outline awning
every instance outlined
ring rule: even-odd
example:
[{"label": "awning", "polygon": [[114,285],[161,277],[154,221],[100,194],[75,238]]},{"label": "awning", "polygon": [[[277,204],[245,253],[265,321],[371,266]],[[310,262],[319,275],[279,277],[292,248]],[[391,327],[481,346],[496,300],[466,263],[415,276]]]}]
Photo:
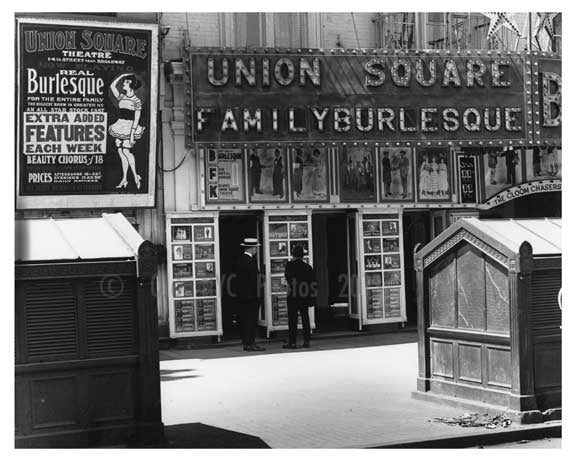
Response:
[{"label": "awning", "polygon": [[561,241],[562,229],[562,219],[557,218],[529,219],[492,219],[488,220],[472,218],[464,218],[464,220],[472,224],[475,228],[497,240],[514,252],[518,251],[519,247],[524,241],[528,241],[532,247],[533,256],[543,255],[556,255],[562,253]]},{"label": "awning", "polygon": [[15,238],[15,262],[62,261],[110,259],[137,259],[138,249],[144,240],[125,217],[120,213],[103,213],[101,217],[95,218],[47,219],[28,219],[16,221]]}]

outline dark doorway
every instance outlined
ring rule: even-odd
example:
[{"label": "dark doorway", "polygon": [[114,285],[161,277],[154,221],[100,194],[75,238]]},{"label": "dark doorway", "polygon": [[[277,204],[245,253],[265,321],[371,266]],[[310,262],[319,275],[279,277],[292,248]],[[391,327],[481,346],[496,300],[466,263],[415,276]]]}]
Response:
[{"label": "dark doorway", "polygon": [[405,280],[405,288],[407,323],[409,325],[416,325],[417,321],[416,279],[414,268],[414,249],[417,244],[426,245],[430,239],[430,228],[429,230],[430,216],[428,211],[405,211],[403,215],[404,260]]},{"label": "dark doorway", "polygon": [[[318,284],[317,306],[315,312],[316,326],[319,331],[328,331],[348,328],[348,310],[346,306],[349,300],[348,291],[349,287],[348,278],[348,262],[347,213],[319,213],[313,215],[312,220],[314,259],[314,263]],[[333,307],[339,303],[342,307]]]},{"label": "dark doorway", "polygon": [[[254,213],[232,214],[221,213],[219,221],[220,247],[220,264],[222,295],[222,317],[223,335],[225,339],[235,339],[240,337],[240,333],[237,316],[235,300],[232,291],[232,281],[231,276],[235,273],[237,260],[242,251],[240,245],[245,237],[257,237],[261,242],[261,215]],[[260,267],[262,268],[261,258],[262,254],[259,255]]]}]

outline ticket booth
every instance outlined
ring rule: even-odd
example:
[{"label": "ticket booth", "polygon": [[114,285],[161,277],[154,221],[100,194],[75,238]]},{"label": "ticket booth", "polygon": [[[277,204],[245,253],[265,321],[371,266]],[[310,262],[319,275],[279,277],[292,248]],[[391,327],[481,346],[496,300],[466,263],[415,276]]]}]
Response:
[{"label": "ticket booth", "polygon": [[514,415],[522,422],[541,422],[552,411],[561,407],[561,311],[558,299],[561,287],[561,219],[515,220],[481,220],[474,218],[463,218],[454,223],[415,255],[418,291],[419,372],[417,391],[413,397],[494,407]]},{"label": "ticket booth", "polygon": [[78,448],[159,445],[163,440],[163,427],[161,417],[157,308],[154,283],[157,266],[157,257],[154,245],[144,240],[120,212],[96,218],[70,219],[32,219],[16,221],[15,308],[16,363],[15,368],[15,445],[22,448]]}]

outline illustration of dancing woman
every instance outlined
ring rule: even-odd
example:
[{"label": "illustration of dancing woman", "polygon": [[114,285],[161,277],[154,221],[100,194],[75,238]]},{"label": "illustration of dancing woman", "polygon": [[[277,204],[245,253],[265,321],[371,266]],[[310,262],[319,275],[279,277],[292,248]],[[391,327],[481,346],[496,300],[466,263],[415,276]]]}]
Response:
[{"label": "illustration of dancing woman", "polygon": [[[109,134],[114,137],[118,153],[121,161],[123,174],[121,182],[115,188],[125,188],[128,183],[127,176],[129,167],[133,174],[136,186],[139,190],[141,183],[141,177],[136,173],[135,156],[130,150],[135,144],[136,140],[142,137],[145,128],[139,124],[142,108],[142,101],[135,95],[135,90],[141,87],[141,83],[134,74],[122,74],[111,83],[110,88],[114,96],[118,101],[119,113],[119,117],[117,121],[109,127]],[[121,90],[117,89],[120,82]]]}]

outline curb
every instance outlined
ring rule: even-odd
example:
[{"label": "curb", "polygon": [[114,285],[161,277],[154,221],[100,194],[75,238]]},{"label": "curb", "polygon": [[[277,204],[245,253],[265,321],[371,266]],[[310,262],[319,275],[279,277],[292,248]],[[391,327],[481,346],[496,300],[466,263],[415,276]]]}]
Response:
[{"label": "curb", "polygon": [[537,440],[547,438],[561,438],[562,434],[562,423],[550,423],[535,427],[531,427],[516,429],[505,429],[466,435],[461,435],[445,437],[422,438],[389,443],[382,443],[359,447],[349,447],[352,448],[379,449],[388,448],[388,449],[411,448],[468,448],[476,446],[482,446],[516,442],[524,440]]}]

